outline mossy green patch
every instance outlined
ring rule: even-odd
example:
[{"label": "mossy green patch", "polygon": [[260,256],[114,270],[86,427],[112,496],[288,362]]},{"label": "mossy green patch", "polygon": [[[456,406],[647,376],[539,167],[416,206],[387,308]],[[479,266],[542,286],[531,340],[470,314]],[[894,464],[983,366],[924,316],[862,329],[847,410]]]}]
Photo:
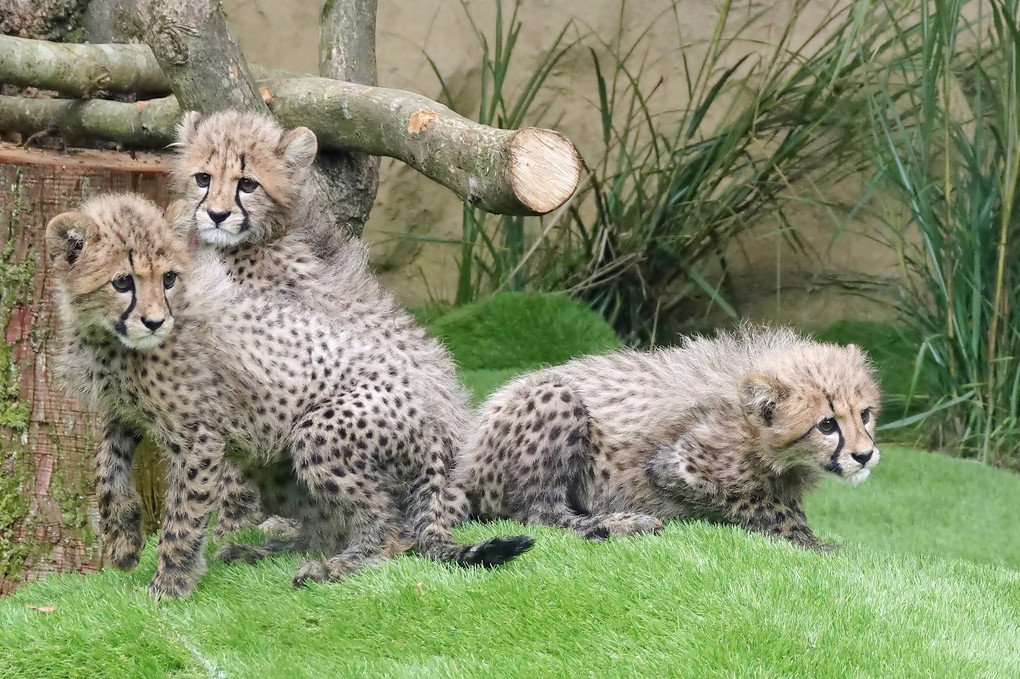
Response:
[{"label": "mossy green patch", "polygon": [[20,190],[20,182],[16,183],[4,200],[8,205],[4,243],[0,253],[0,426],[17,431],[23,431],[27,428],[28,404],[20,400],[20,369],[14,357],[13,347],[7,343],[6,332],[14,309],[31,301],[35,277],[37,272],[36,253],[32,249],[21,262],[15,258],[23,206],[23,196]]},{"label": "mossy green patch", "polygon": [[621,342],[613,330],[598,314],[582,303],[561,294],[533,293],[529,294],[505,293],[459,308],[432,321],[429,325],[431,332],[449,346],[462,370],[524,370],[564,362],[578,355],[603,352],[621,347]]},{"label": "mossy green patch", "polygon": [[14,541],[13,531],[30,512],[22,490],[24,458],[19,443],[28,430],[29,403],[21,398],[21,370],[15,358],[14,348],[7,340],[7,331],[13,311],[18,307],[31,302],[35,277],[37,272],[35,251],[30,249],[26,257],[18,259],[17,246],[24,205],[19,173],[15,170],[15,180],[4,200],[6,210],[0,216],[0,227],[3,231],[3,245],[0,249],[0,442],[2,446],[0,450],[0,578],[12,577],[19,573],[31,549],[28,543]]},{"label": "mossy green patch", "polygon": [[24,519],[28,512],[28,506],[20,491],[20,475],[0,473],[0,579],[17,575],[21,571],[30,546],[25,542],[14,541],[13,529]]}]

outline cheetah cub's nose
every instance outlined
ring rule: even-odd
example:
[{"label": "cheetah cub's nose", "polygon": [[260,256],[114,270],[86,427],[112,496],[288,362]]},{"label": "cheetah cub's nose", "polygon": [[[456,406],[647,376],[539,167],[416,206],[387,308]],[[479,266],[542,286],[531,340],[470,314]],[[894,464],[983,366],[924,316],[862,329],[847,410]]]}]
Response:
[{"label": "cheetah cub's nose", "polygon": [[149,319],[142,317],[142,322],[150,331],[154,331],[161,327],[165,319],[159,319],[157,320]]},{"label": "cheetah cub's nose", "polygon": [[870,460],[874,452],[870,450],[863,453],[852,453],[851,456],[853,459],[863,466]]},{"label": "cheetah cub's nose", "polygon": [[227,211],[216,211],[209,209],[207,212],[209,216],[215,224],[219,224],[223,222],[231,213]]}]

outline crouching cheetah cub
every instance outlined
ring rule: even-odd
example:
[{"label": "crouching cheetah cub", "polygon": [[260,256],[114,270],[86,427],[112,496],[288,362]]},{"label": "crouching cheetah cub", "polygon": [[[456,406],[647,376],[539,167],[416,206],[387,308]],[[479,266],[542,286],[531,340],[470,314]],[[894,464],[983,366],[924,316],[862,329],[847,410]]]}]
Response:
[{"label": "crouching cheetah cub", "polygon": [[666,518],[701,518],[733,524],[821,551],[834,548],[817,540],[807,524],[800,498],[827,473],[855,483],[865,480],[880,458],[873,439],[881,394],[868,359],[858,347],[817,343],[786,330],[744,328],[736,333],[689,340],[681,346],[645,353],[627,351],[583,358],[518,378],[495,393],[482,407],[478,423],[458,461],[456,479],[467,495],[473,517],[509,518],[573,529],[586,537],[601,538],[609,534],[655,531]]}]

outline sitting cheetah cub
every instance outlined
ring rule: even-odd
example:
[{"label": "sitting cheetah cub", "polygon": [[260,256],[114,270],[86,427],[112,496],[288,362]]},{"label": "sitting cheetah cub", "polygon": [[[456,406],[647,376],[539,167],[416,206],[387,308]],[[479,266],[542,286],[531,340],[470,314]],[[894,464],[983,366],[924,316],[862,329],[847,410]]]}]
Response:
[{"label": "sitting cheetah cub", "polygon": [[182,593],[181,572],[199,567],[204,530],[192,531],[191,523],[199,508],[206,513],[220,497],[220,520],[236,527],[257,522],[259,495],[243,484],[243,477],[230,461],[218,459],[216,436],[208,429],[218,416],[216,408],[223,395],[216,389],[215,365],[203,348],[211,346],[203,308],[215,315],[214,308],[189,306],[181,276],[191,259],[182,240],[167,237],[160,209],[140,197],[128,194],[93,199],[78,212],[65,213],[51,220],[46,233],[47,250],[58,282],[57,303],[61,318],[58,372],[84,401],[99,412],[104,428],[95,461],[96,487],[106,561],[127,570],[138,564],[142,542],[140,501],[131,476],[132,457],[143,433],[148,433],[169,452],[170,478],[160,548],[160,566],[152,586],[162,591]]},{"label": "sitting cheetah cub", "polygon": [[881,393],[866,355],[853,345],[845,347],[811,341],[786,330],[744,328],[736,333],[690,340],[680,346],[647,353],[628,351],[582,358],[518,378],[495,393],[482,407],[478,424],[457,462],[456,481],[467,493],[473,517],[506,518],[573,529],[586,537],[602,538],[611,533],[632,533],[657,530],[666,518],[701,518],[733,524],[821,551],[834,548],[817,540],[807,524],[800,498],[827,472],[854,483],[865,480],[880,458],[873,439]]},{"label": "sitting cheetah cub", "polygon": [[217,253],[231,279],[248,291],[282,296],[287,300],[329,311],[334,301],[356,289],[367,287],[373,296],[384,296],[366,270],[367,250],[359,240],[341,231],[322,200],[326,189],[313,164],[318,149],[315,134],[303,127],[285,131],[272,116],[229,110],[204,117],[196,112],[186,112],[178,128],[177,152],[170,173],[186,207],[180,210],[179,229],[202,246]]},{"label": "sitting cheetah cub", "polygon": [[[226,110],[206,117],[193,112],[183,117],[173,175],[184,200],[175,207],[178,229],[198,241],[199,256],[222,269],[247,301],[273,309],[271,316],[241,314],[234,328],[246,341],[223,346],[248,373],[252,407],[282,421],[289,413],[304,419],[307,430],[294,445],[294,454],[306,464],[312,491],[325,505],[351,517],[355,538],[338,558],[304,564],[295,579],[335,580],[378,556],[394,530],[406,536],[428,557],[465,564],[497,564],[530,548],[532,539],[522,536],[461,547],[452,540],[450,507],[457,499],[446,478],[469,421],[466,392],[459,383],[451,356],[379,284],[368,268],[367,250],[360,240],[340,234],[321,204],[322,188],[312,164],[318,147],[314,134],[304,127],[285,131],[272,117]],[[259,549],[238,545],[228,546],[218,555],[226,560],[258,558],[280,546],[276,541]],[[364,487],[343,480],[361,476]],[[394,477],[407,486],[388,487]],[[309,385],[318,385],[318,395],[310,396]]]}]

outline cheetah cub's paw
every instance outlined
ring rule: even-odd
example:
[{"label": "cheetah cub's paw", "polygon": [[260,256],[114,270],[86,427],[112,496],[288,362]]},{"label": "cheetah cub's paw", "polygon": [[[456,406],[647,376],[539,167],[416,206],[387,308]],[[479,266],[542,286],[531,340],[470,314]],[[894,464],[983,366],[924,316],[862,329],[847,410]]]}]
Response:
[{"label": "cheetah cub's paw", "polygon": [[328,560],[312,560],[306,561],[299,566],[292,580],[292,584],[296,587],[304,586],[310,582],[324,583],[341,581],[360,568],[339,556]]},{"label": "cheetah cub's paw", "polygon": [[659,518],[651,515],[638,513],[617,513],[609,515],[599,523],[599,527],[607,535],[630,535],[648,533],[656,533],[662,528],[663,524]]},{"label": "cheetah cub's paw", "polygon": [[140,529],[135,529],[124,532],[116,531],[110,536],[104,536],[104,560],[118,569],[125,571],[132,571],[138,565],[144,541]]},{"label": "cheetah cub's paw", "polygon": [[842,545],[818,541],[811,544],[805,545],[807,547],[815,551],[822,553],[836,553],[842,550]]},{"label": "cheetah cub's paw", "polygon": [[214,559],[224,563],[232,563],[239,562],[253,564],[257,562],[262,556],[258,549],[251,545],[228,542],[223,545],[215,552]]},{"label": "cheetah cub's paw", "polygon": [[148,586],[150,595],[154,599],[158,601],[183,598],[189,595],[193,588],[193,584],[180,574],[176,575],[168,575],[163,573],[157,572],[153,579]]}]

